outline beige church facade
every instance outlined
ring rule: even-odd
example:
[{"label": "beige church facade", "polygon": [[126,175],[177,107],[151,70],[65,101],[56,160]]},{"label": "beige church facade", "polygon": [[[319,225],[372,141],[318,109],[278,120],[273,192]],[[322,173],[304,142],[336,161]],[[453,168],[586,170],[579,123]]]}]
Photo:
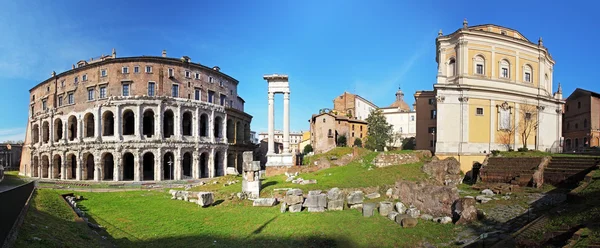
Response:
[{"label": "beige church facade", "polygon": [[416,125],[423,127],[417,129],[417,148],[427,148],[435,151],[436,155],[441,158],[453,156],[460,160],[463,171],[469,171],[474,162],[481,162],[491,150],[500,150],[517,149],[525,146],[530,149],[545,151],[559,151],[561,144],[561,131],[563,99],[559,85],[557,93],[553,93],[553,70],[555,63],[541,39],[537,43],[533,43],[516,30],[489,24],[485,25],[469,26],[465,20],[462,28],[448,35],[443,35],[441,30],[436,40],[438,70],[437,81],[431,94],[423,94],[415,95],[416,105],[420,103],[431,105],[433,108],[417,108],[417,115],[430,117]]}]

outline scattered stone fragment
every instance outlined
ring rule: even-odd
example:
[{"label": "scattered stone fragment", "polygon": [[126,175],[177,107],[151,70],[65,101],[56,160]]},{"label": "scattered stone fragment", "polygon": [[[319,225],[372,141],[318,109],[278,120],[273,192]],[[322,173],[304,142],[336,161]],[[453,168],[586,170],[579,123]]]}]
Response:
[{"label": "scattered stone fragment", "polygon": [[340,211],[344,209],[344,201],[343,199],[341,200],[328,200],[327,205],[327,209],[331,211]]},{"label": "scattered stone fragment", "polygon": [[491,190],[489,189],[485,189],[481,191],[481,193],[487,196],[493,196],[494,194],[495,193]]},{"label": "scattered stone fragment", "polygon": [[383,201],[385,202],[380,202],[379,207],[379,212],[381,216],[388,216],[389,213],[393,211],[394,207],[394,206],[392,202]]},{"label": "scattered stone fragment", "polygon": [[395,221],[397,224],[401,224],[403,219],[406,218],[412,218],[409,215],[405,214],[398,214],[397,216],[396,214]]},{"label": "scattered stone fragment", "polygon": [[284,195],[283,201],[289,205],[300,204],[302,204],[304,200],[303,196],[301,195],[286,195],[285,197]]},{"label": "scattered stone fragment", "polygon": [[395,207],[397,212],[401,213],[405,213],[406,211],[407,210],[405,205],[401,202],[396,202]]},{"label": "scattered stone fragment", "polygon": [[387,217],[389,217],[387,218],[393,221],[395,221],[397,215],[399,215],[399,213],[395,211],[391,211],[388,215]]},{"label": "scattered stone fragment", "polygon": [[401,226],[404,228],[408,228],[415,227],[417,225],[418,221],[416,218],[412,218],[408,217],[410,218],[405,218],[401,220]]},{"label": "scattered stone fragment", "polygon": [[358,209],[362,211],[363,205],[362,203],[358,204],[354,204],[350,206],[350,209]]},{"label": "scattered stone fragment", "polygon": [[289,206],[289,210],[291,213],[295,213],[303,211],[302,210],[302,204],[294,204],[296,205],[291,205]]},{"label": "scattered stone fragment", "polygon": [[287,204],[284,202],[281,203],[280,211],[281,213],[285,213],[287,210]]},{"label": "scattered stone fragment", "polygon": [[363,205],[362,212],[364,217],[369,217],[373,216],[375,210],[377,206],[377,204],[375,203],[364,203]]},{"label": "scattered stone fragment", "polygon": [[452,223],[452,219],[453,218],[445,216],[447,217],[434,218],[434,221],[439,223],[444,224]]},{"label": "scattered stone fragment", "polygon": [[214,194],[211,192],[200,192],[197,194],[198,198],[197,202],[199,206],[206,207],[212,205],[214,202]]},{"label": "scattered stone fragment", "polygon": [[428,214],[424,214],[419,217],[424,220],[431,221],[433,218],[434,217]]},{"label": "scattered stone fragment", "polygon": [[420,215],[420,210],[419,210],[413,206],[410,207],[410,208],[406,210],[406,214],[413,218],[418,218]]},{"label": "scattered stone fragment", "polygon": [[386,192],[386,196],[389,198],[391,198],[393,194],[393,188],[389,188]]},{"label": "scattered stone fragment", "polygon": [[303,195],[303,191],[300,189],[289,189],[288,191],[287,189],[286,195],[290,195],[301,196]]},{"label": "scattered stone fragment", "polygon": [[492,199],[487,197],[484,195],[479,195],[475,197],[476,200],[482,203],[486,203],[492,200]]},{"label": "scattered stone fragment", "polygon": [[270,207],[275,205],[277,201],[276,200],[275,198],[258,198],[253,201],[253,206],[264,207]]},{"label": "scattered stone fragment", "polygon": [[371,193],[366,195],[365,197],[369,199],[375,199],[381,197],[381,195],[379,193],[375,192],[376,193]]},{"label": "scattered stone fragment", "polygon": [[359,204],[363,203],[364,197],[364,193],[361,191],[356,191],[352,193],[350,193],[347,197],[347,204],[350,205]]}]

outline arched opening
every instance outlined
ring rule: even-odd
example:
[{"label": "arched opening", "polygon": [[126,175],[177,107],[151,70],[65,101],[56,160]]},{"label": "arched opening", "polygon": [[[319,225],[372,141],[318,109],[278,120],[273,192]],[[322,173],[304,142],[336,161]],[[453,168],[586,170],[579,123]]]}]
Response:
[{"label": "arched opening", "polygon": [[236,169],[238,173],[242,173],[243,171],[243,155],[242,153],[238,153],[237,156],[236,165]]},{"label": "arched opening", "polygon": [[32,142],[33,144],[37,144],[39,141],[39,126],[38,124],[34,124],[32,130],[31,134],[32,136]]},{"label": "arched opening", "polygon": [[85,137],[94,137],[94,129],[95,125],[94,120],[94,115],[90,113],[87,113],[84,118],[84,129]]},{"label": "arched opening", "polygon": [[215,151],[214,163],[214,167],[216,174],[216,176],[223,176],[223,169],[224,171],[223,164],[224,156],[225,156],[222,152],[218,151],[216,153]]},{"label": "arched opening", "polygon": [[166,152],[163,158],[163,180],[174,180],[173,175],[175,164],[173,153],[169,152]]},{"label": "arched opening", "polygon": [[230,168],[228,167],[234,168],[236,165],[236,160],[235,162],[236,157],[235,154],[231,153],[228,153],[227,156],[227,167]]},{"label": "arched opening", "polygon": [[568,150],[572,149],[571,148],[571,141],[570,139],[566,139],[565,142],[565,148]]},{"label": "arched opening", "polygon": [[150,180],[150,181],[154,180],[154,167],[155,157],[153,153],[151,152],[146,152],[143,156],[143,180]]},{"label": "arched opening", "polygon": [[230,119],[228,119],[226,124],[227,132],[227,136],[228,142],[233,143],[234,141],[235,135],[235,131],[234,122]]},{"label": "arched opening", "polygon": [[52,177],[55,179],[59,179],[61,178],[62,170],[62,159],[60,155],[59,154],[55,154],[53,160],[52,173]]},{"label": "arched opening", "polygon": [[500,77],[505,78],[510,78],[510,63],[505,59],[503,59],[500,63]]},{"label": "arched opening", "polygon": [[85,159],[85,165],[83,168],[83,180],[93,180],[94,178],[94,169],[95,171],[94,156],[91,154],[87,154],[87,156],[84,155]]},{"label": "arched opening", "polygon": [[32,167],[32,174],[31,172],[32,177],[39,177],[39,159],[36,155],[33,159]]},{"label": "arched opening", "polygon": [[123,155],[123,180],[130,180],[128,181],[134,180],[135,161],[134,156],[132,153],[128,152]]},{"label": "arched opening", "polygon": [[135,116],[133,112],[133,111],[128,109],[123,112],[123,135],[134,135],[135,133]]},{"label": "arched opening", "polygon": [[102,169],[103,174],[102,179],[103,180],[113,180],[114,178],[114,158],[112,154],[110,153],[106,153],[103,158]]},{"label": "arched opening", "polygon": [[209,177],[208,172],[208,160],[209,156],[207,152],[205,152],[200,155],[200,177],[203,178],[207,178]]},{"label": "arched opening", "polygon": [[523,81],[529,83],[533,81],[532,75],[533,76],[532,70],[533,71],[532,67],[528,64],[524,66],[523,71]]},{"label": "arched opening", "polygon": [[192,163],[192,156],[190,152],[186,152],[183,156],[182,166],[183,172],[183,176],[190,178],[192,177],[192,171],[191,173]]},{"label": "arched opening", "polygon": [[171,110],[167,110],[164,112],[163,123],[163,133],[165,138],[168,138],[174,135],[174,115],[172,111]]},{"label": "arched opening", "polygon": [[67,165],[68,167],[66,171],[67,175],[66,174],[66,179],[74,179],[76,178],[77,162],[76,156],[74,154],[70,154],[68,155],[67,156]]},{"label": "arched opening", "polygon": [[103,136],[113,136],[114,134],[114,114],[110,111],[106,111],[103,115],[103,119],[102,123],[103,129]]},{"label": "arched opening", "polygon": [[203,137],[207,137],[208,135],[208,115],[206,114],[202,114],[200,118],[200,136]]},{"label": "arched opening", "polygon": [[48,143],[49,141],[49,124],[46,120],[42,125],[42,139],[43,143]]},{"label": "arched opening", "polygon": [[451,77],[456,75],[456,62],[454,58],[451,58],[448,63],[448,76]]},{"label": "arched opening", "polygon": [[75,139],[77,136],[77,118],[74,116],[70,116],[68,120],[68,139],[71,141],[75,140]]},{"label": "arched opening", "polygon": [[63,138],[63,123],[61,119],[60,118],[56,118],[54,122],[54,141],[57,142]]},{"label": "arched opening", "polygon": [[250,130],[249,124],[247,123],[245,123],[244,126],[244,142],[247,143],[251,143]]},{"label": "arched opening", "polygon": [[576,137],[574,147],[577,148],[579,147],[578,137],[577,139]]},{"label": "arched opening", "polygon": [[185,112],[182,117],[182,132],[184,136],[191,136],[192,134],[192,114],[189,112]]},{"label": "arched opening", "polygon": [[479,55],[476,55],[474,59],[474,73],[478,75],[485,75],[485,60],[483,56]]},{"label": "arched opening", "polygon": [[583,138],[583,147],[588,147],[588,142],[587,138]]},{"label": "arched opening", "polygon": [[220,116],[216,116],[214,122],[214,137],[217,138],[222,138],[222,118]]},{"label": "arched opening", "polygon": [[240,121],[237,121],[236,124],[236,140],[235,138],[236,143],[243,143],[244,139],[244,130]]},{"label": "arched opening", "polygon": [[154,121],[155,123],[154,117],[154,113],[151,109],[147,109],[149,110],[144,111],[143,118],[143,135],[147,137],[152,137],[154,134]]},{"label": "arched opening", "polygon": [[47,155],[43,155],[42,158],[42,167],[41,178],[49,178],[49,159]]}]

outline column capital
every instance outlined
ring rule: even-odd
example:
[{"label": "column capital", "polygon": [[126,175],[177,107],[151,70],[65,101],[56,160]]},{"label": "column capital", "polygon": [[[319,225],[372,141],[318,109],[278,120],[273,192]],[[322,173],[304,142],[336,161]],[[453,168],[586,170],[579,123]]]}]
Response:
[{"label": "column capital", "polygon": [[289,100],[290,96],[290,92],[285,92],[284,95],[284,100]]}]

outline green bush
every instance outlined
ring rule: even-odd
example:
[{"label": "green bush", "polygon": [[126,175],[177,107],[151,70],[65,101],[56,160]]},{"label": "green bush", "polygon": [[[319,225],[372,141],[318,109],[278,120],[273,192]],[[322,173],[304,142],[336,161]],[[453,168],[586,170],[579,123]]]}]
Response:
[{"label": "green bush", "polygon": [[526,147],[521,147],[523,148],[518,148],[518,151],[521,152],[527,152],[530,150]]},{"label": "green bush", "polygon": [[305,154],[305,155],[311,152],[313,152],[313,148],[311,144],[307,144],[304,148],[303,150],[303,154]]},{"label": "green bush", "polygon": [[337,146],[339,147],[343,147],[347,146],[347,139],[345,135],[339,135],[337,139]]},{"label": "green bush", "polygon": [[362,140],[358,138],[354,140],[354,144],[353,145],[357,147],[362,147]]},{"label": "green bush", "polygon": [[500,152],[499,150],[492,150],[491,152],[493,156],[497,156]]}]

